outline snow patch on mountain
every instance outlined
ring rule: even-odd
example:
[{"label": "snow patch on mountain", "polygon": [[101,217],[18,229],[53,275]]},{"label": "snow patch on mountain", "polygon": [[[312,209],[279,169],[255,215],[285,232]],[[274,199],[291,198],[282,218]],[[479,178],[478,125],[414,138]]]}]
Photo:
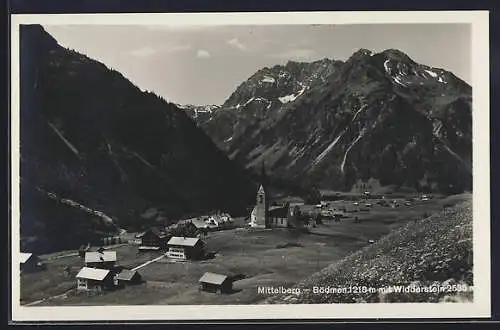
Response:
[{"label": "snow patch on mountain", "polygon": [[443,78],[442,76],[439,76],[438,81],[442,83],[447,84],[447,83]]},{"label": "snow patch on mountain", "polygon": [[264,83],[274,83],[275,81],[276,80],[272,77],[268,76],[264,76],[264,77],[261,81]]},{"label": "snow patch on mountain", "polygon": [[357,137],[349,146],[346,151],[344,155],[343,160],[340,167],[341,172],[345,174],[344,169],[347,158],[350,151],[355,145],[364,135],[366,131],[366,129],[362,129]]},{"label": "snow patch on mountain", "polygon": [[302,85],[302,90],[300,91],[296,94],[292,94],[281,97],[278,98],[280,102],[284,104],[287,103],[295,101],[296,99],[304,93],[307,88],[306,86]]},{"label": "snow patch on mountain", "polygon": [[431,76],[434,78],[437,78],[438,76],[439,75],[434,72],[429,70],[425,70],[425,72],[426,72]]},{"label": "snow patch on mountain", "polygon": [[344,131],[336,137],[325,149],[313,162],[313,167],[323,160],[326,155],[330,152],[340,139],[343,135],[345,131]]},{"label": "snow patch on mountain", "polygon": [[385,59],[384,65],[385,71],[389,74],[390,74],[390,70],[389,65],[390,60],[388,58],[386,61]]}]

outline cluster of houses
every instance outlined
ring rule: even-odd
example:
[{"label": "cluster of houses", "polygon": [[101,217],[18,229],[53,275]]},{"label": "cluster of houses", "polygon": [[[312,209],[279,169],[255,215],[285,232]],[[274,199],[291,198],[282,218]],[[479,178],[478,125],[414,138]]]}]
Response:
[{"label": "cluster of houses", "polygon": [[87,251],[84,256],[85,260],[85,266],[80,270],[76,276],[77,284],[77,290],[82,291],[102,291],[108,289],[114,289],[123,287],[127,285],[132,285],[142,283],[142,276],[136,271],[123,268],[116,265],[117,261],[117,256],[116,251],[107,251],[101,248],[97,251]]}]

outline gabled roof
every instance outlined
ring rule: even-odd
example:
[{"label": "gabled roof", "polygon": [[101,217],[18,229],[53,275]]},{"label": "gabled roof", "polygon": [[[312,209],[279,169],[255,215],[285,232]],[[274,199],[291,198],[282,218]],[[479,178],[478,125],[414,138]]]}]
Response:
[{"label": "gabled roof", "polygon": [[159,238],[163,238],[167,236],[168,235],[159,229],[159,228],[154,227],[136,235],[135,237],[137,238],[141,238],[145,236],[150,233],[158,237]]},{"label": "gabled roof", "polygon": [[110,272],[109,270],[92,268],[87,267],[83,267],[77,275],[76,277],[78,278],[95,280],[100,281],[104,280],[106,277]]},{"label": "gabled roof", "polygon": [[85,255],[85,261],[86,263],[105,262],[112,262],[117,261],[117,258],[116,251],[103,251],[103,253],[95,252],[86,252]]},{"label": "gabled roof", "polygon": [[202,220],[198,219],[194,218],[196,219],[192,219],[191,222],[196,228],[207,228],[209,227],[207,223],[206,223]]},{"label": "gabled roof", "polygon": [[207,272],[200,278],[199,282],[208,283],[210,284],[221,285],[228,277],[224,275],[208,272]]},{"label": "gabled roof", "polygon": [[174,236],[168,241],[168,245],[188,246],[192,247],[196,245],[200,240],[199,238],[185,237],[176,237]]},{"label": "gabled roof", "polygon": [[278,217],[283,218],[287,217],[289,208],[286,206],[277,206],[273,207],[270,207],[269,210],[269,216],[274,217]]},{"label": "gabled roof", "polygon": [[31,258],[33,254],[31,253],[25,253],[21,252],[20,255],[20,263],[24,264],[26,262]]},{"label": "gabled roof", "polygon": [[116,279],[121,280],[129,281],[139,272],[126,269],[123,269],[120,273],[116,275]]},{"label": "gabled roof", "polygon": [[265,193],[266,192],[263,185],[262,184],[259,188],[258,193],[257,191],[258,195],[260,193]]}]

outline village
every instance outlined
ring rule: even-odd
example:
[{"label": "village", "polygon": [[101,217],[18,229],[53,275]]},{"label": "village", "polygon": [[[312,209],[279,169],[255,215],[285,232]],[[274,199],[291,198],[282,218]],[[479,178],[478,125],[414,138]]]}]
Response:
[{"label": "village", "polygon": [[307,204],[297,198],[273,200],[265,185],[261,185],[257,193],[255,206],[247,218],[233,218],[228,214],[218,212],[181,220],[169,226],[152,227],[141,233],[125,233],[118,237],[105,238],[100,246],[82,245],[78,251],[69,251],[43,257],[26,251],[21,253],[21,300],[24,305],[107,304],[195,304],[216,303],[221,304],[252,303],[264,298],[257,287],[277,285],[289,286],[354,251],[374,242],[392,229],[409,221],[418,221],[468,198],[464,195],[450,196],[411,195],[403,196],[373,194],[369,192],[350,194],[335,193],[313,204]]}]

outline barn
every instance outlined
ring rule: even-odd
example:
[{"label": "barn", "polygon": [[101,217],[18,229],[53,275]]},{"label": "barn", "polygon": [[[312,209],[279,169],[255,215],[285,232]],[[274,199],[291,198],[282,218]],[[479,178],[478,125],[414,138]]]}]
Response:
[{"label": "barn", "polygon": [[232,290],[232,281],[225,275],[218,274],[209,272],[206,272],[199,280],[200,285],[199,289],[204,291],[218,293],[230,293]]},{"label": "barn", "polygon": [[20,253],[20,268],[21,272],[34,272],[39,270],[42,269],[42,264],[37,256],[32,253],[22,253],[24,252]]},{"label": "barn", "polygon": [[140,240],[140,245],[146,247],[157,247],[164,248],[166,247],[166,243],[168,240],[168,235],[163,231],[155,227],[153,227],[144,232],[140,234],[136,235],[136,238]]},{"label": "barn", "polygon": [[168,249],[167,256],[170,258],[185,260],[192,259],[200,259],[204,257],[204,245],[203,241],[198,238],[186,237],[179,237],[173,236],[168,242]]},{"label": "barn", "polygon": [[87,267],[105,269],[112,269],[115,265],[117,258],[116,251],[97,251],[93,252],[85,252],[85,266]]},{"label": "barn", "polygon": [[289,205],[284,205],[286,206],[273,206],[269,208],[269,227],[284,227],[284,228],[288,227]]},{"label": "barn", "polygon": [[123,269],[120,273],[116,274],[114,278],[114,284],[118,286],[132,285],[139,284],[142,282],[142,278],[139,272],[127,269]]},{"label": "barn", "polygon": [[77,289],[81,291],[101,291],[113,287],[113,282],[112,271],[105,269],[100,269],[85,267],[84,266],[76,276],[77,282]]}]

